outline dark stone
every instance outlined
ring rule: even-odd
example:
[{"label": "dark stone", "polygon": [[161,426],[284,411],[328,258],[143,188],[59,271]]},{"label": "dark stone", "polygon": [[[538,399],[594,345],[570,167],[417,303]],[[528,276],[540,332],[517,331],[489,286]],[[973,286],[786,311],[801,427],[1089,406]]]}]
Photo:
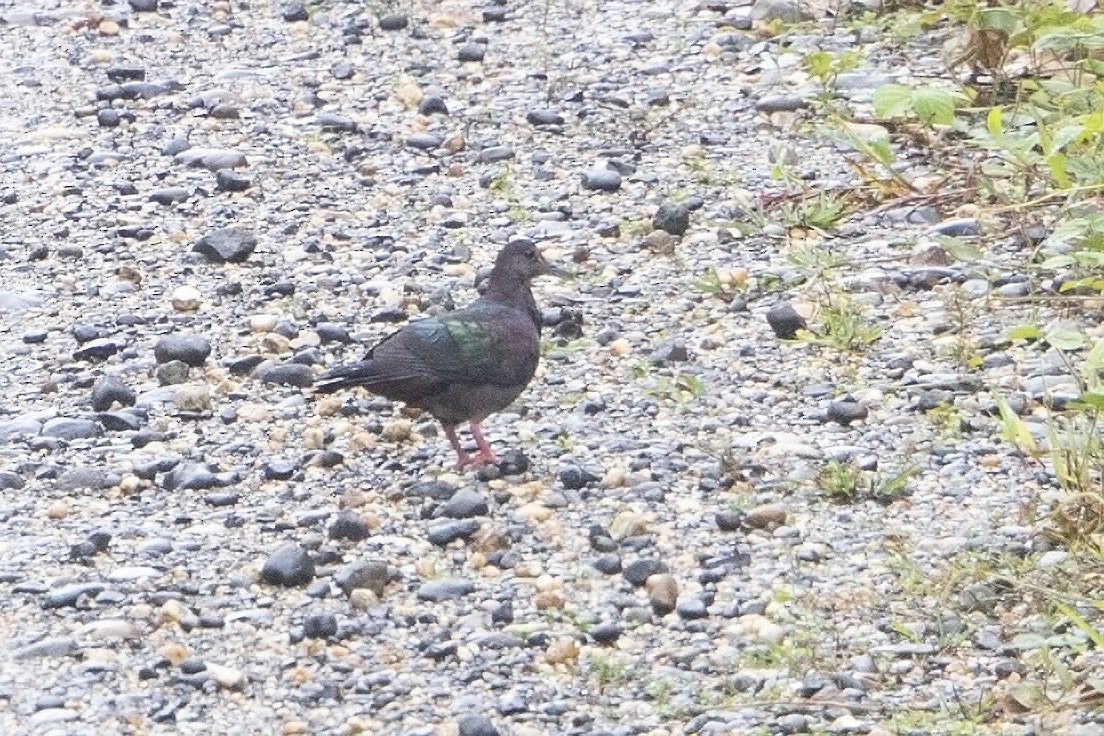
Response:
[{"label": "dark stone", "polygon": [[260,379],[265,383],[279,385],[288,385],[304,388],[314,384],[314,374],[309,366],[295,362],[289,362],[272,366],[261,372]]},{"label": "dark stone", "polygon": [[604,622],[594,626],[589,633],[596,643],[607,645],[613,645],[624,631],[624,626],[617,622]]},{"label": "dark stone", "polygon": [[43,608],[48,609],[68,607],[75,607],[79,599],[85,596],[94,597],[100,594],[105,588],[105,584],[93,582],[77,583],[63,586],[52,590],[44,596],[41,604]]},{"label": "dark stone", "polygon": [[336,517],[329,527],[328,535],[331,540],[348,540],[356,542],[368,538],[371,534],[371,530],[368,524],[357,514],[351,511],[342,511]]},{"label": "dark stone", "polygon": [[422,584],[417,591],[417,597],[421,600],[433,602],[440,602],[460,598],[475,591],[475,586],[470,580],[453,578],[447,579],[432,580]]},{"label": "dark stone", "polygon": [[779,339],[795,339],[797,331],[806,329],[807,325],[805,319],[788,303],[782,303],[771,308],[767,315],[767,322]]},{"label": "dark stone", "polygon": [[366,589],[371,591],[378,597],[382,597],[389,579],[388,565],[384,562],[377,560],[357,561],[339,571],[333,579],[346,595],[357,589]]},{"label": "dark stone", "polygon": [[291,2],[284,5],[282,9],[282,16],[285,21],[290,22],[305,21],[309,20],[309,14],[305,6],[300,2]]},{"label": "dark stone", "polygon": [[167,363],[174,360],[178,360],[192,367],[198,367],[204,364],[211,352],[211,345],[208,340],[198,335],[181,333],[173,333],[160,338],[154,347],[154,356],[157,363]]},{"label": "dark stone", "polygon": [[600,480],[600,476],[578,466],[572,465],[561,468],[558,474],[559,479],[565,489],[572,490],[578,490]]},{"label": "dark stone", "polygon": [[388,31],[392,31],[401,30],[407,27],[409,23],[408,17],[404,14],[398,13],[389,13],[379,17],[379,26],[381,30]]},{"label": "dark stone", "polygon": [[689,221],[690,209],[683,203],[663,203],[657,210],[652,219],[652,228],[665,231],[673,235],[682,236],[689,227]]},{"label": "dark stone", "polygon": [[159,0],[128,0],[131,8],[136,12],[155,12],[158,8]]},{"label": "dark stone", "polygon": [[661,561],[649,558],[644,558],[633,561],[622,570],[623,577],[629,582],[637,586],[643,585],[649,576],[665,571],[665,567]]},{"label": "dark stone", "polygon": [[742,513],[738,511],[719,511],[715,516],[715,520],[719,529],[723,531],[736,531],[740,530],[743,524],[744,517]]},{"label": "dark stone", "polygon": [[116,127],[120,124],[122,117],[119,111],[113,108],[102,108],[97,113],[97,123],[102,127],[112,128]]},{"label": "dark stone", "polygon": [[91,403],[93,411],[101,412],[109,410],[116,401],[122,406],[133,406],[136,400],[136,392],[115,376],[101,376],[92,384]]},{"label": "dark stone", "polygon": [[756,107],[757,111],[769,114],[777,112],[793,112],[807,107],[808,101],[799,97],[778,95],[760,98],[756,103]]},{"label": "dark stone", "polygon": [[536,126],[555,125],[563,125],[565,121],[564,117],[556,110],[546,109],[535,109],[528,112],[526,118],[529,123]]},{"label": "dark stone", "polygon": [[135,431],[141,428],[143,418],[129,411],[119,411],[117,412],[104,412],[97,415],[97,419],[105,430],[114,432],[125,431]]},{"label": "dark stone", "polygon": [[88,342],[83,345],[72,354],[75,360],[92,360],[101,361],[106,359],[119,352],[120,346],[114,340],[107,338],[100,338]]},{"label": "dark stone", "polygon": [[348,344],[353,342],[353,341],[346,327],[340,324],[328,322],[318,324],[315,328],[315,331],[319,337],[322,343],[333,342]]},{"label": "dark stone", "polygon": [[622,569],[621,559],[619,555],[613,553],[609,553],[596,558],[592,564],[595,569],[607,575],[612,575],[620,573]]},{"label": "dark stone", "polygon": [[852,400],[843,399],[831,402],[827,410],[827,420],[835,422],[844,426],[849,426],[852,422],[865,419],[868,415],[868,410],[863,404]]},{"label": "dark stone", "polygon": [[679,601],[676,607],[676,611],[681,618],[689,620],[704,618],[708,616],[708,612],[705,602],[699,598],[689,598]]},{"label": "dark stone", "polygon": [[23,488],[25,484],[23,477],[14,471],[0,471],[0,490],[17,490]]},{"label": "dark stone", "polygon": [[265,562],[261,572],[262,579],[269,584],[292,587],[305,585],[313,580],[315,573],[314,565],[307,551],[296,544],[288,544],[273,553]]},{"label": "dark stone", "polygon": [[482,495],[470,488],[462,487],[438,510],[438,515],[461,519],[486,515],[489,509],[487,501]]},{"label": "dark stone", "polygon": [[160,204],[165,205],[186,201],[191,195],[190,191],[183,187],[166,187],[151,191],[148,197],[150,201]]},{"label": "dark stone", "polygon": [[468,42],[461,45],[457,50],[457,60],[461,62],[483,62],[487,48],[485,44]]},{"label": "dark stone", "polygon": [[616,171],[612,169],[598,169],[585,173],[582,178],[582,185],[584,189],[610,192],[619,190],[621,185],[621,175]]},{"label": "dark stone", "polygon": [[250,232],[236,228],[221,228],[202,236],[196,243],[192,250],[203,255],[209,260],[216,263],[235,262],[244,262],[253,252],[258,242],[258,238]]},{"label": "dark stone", "polygon": [[347,80],[354,76],[355,70],[351,63],[344,61],[338,61],[333,64],[330,69],[330,73],[335,79],[342,80]]},{"label": "dark stone", "polygon": [[458,721],[458,726],[459,736],[500,736],[500,733],[490,720],[484,716],[477,714],[469,714],[461,717]]},{"label": "dark stone", "polygon": [[444,138],[442,134],[422,132],[410,135],[406,140],[406,146],[420,150],[432,150],[438,148],[443,144]]},{"label": "dark stone", "polygon": [[476,533],[480,528],[479,522],[474,519],[462,519],[454,521],[450,521],[437,524],[430,528],[426,535],[427,540],[432,544],[443,547],[458,539],[467,539]]},{"label": "dark stone", "polygon": [[448,115],[449,112],[445,100],[438,96],[425,96],[419,104],[419,113],[423,115],[440,114]]},{"label": "dark stone", "polygon": [[310,615],[305,621],[303,627],[305,638],[328,639],[335,636],[338,631],[338,627],[336,615],[328,613]]},{"label": "dark stone", "polygon": [[42,436],[69,441],[77,439],[92,438],[100,435],[100,428],[93,420],[61,417],[57,417],[47,421],[43,424],[40,432]]},{"label": "dark stone", "polygon": [[235,192],[245,191],[252,186],[252,180],[248,177],[242,175],[230,169],[220,169],[215,172],[216,184],[217,188],[222,191]]},{"label": "dark stone", "polygon": [[347,116],[334,113],[322,113],[317,116],[317,121],[323,131],[356,132],[358,129],[358,125],[355,120]]},{"label": "dark stone", "polygon": [[287,480],[291,479],[299,468],[299,464],[296,460],[276,459],[266,461],[263,471],[264,478],[267,480]]}]

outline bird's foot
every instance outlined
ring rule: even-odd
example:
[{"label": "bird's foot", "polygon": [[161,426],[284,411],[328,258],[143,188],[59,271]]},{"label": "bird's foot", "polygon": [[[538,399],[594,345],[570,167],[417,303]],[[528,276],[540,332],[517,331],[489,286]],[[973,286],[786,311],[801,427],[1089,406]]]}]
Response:
[{"label": "bird's foot", "polygon": [[497,459],[492,452],[480,450],[479,452],[472,454],[466,454],[458,458],[455,469],[461,471],[468,468],[477,469],[497,463]]}]

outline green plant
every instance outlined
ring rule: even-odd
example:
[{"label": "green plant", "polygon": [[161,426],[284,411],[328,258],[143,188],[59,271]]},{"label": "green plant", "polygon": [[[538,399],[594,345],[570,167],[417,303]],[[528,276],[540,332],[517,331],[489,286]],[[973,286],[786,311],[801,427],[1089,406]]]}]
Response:
[{"label": "green plant", "polygon": [[843,503],[852,502],[861,499],[870,499],[882,503],[888,503],[903,496],[908,490],[910,482],[919,469],[913,465],[908,465],[888,475],[884,475],[879,471],[867,473],[859,468],[858,464],[853,461],[843,461],[832,459],[823,466],[817,476],[816,482],[819,489],[832,500]]},{"label": "green plant", "polygon": [[842,353],[857,352],[864,352],[880,339],[883,331],[879,326],[868,324],[859,308],[845,295],[835,295],[831,302],[823,306],[818,314],[818,324],[814,330],[798,330],[798,338],[810,342],[834,349]]},{"label": "green plant", "polygon": [[585,662],[585,667],[589,677],[601,691],[610,686],[626,679],[629,668],[629,664],[613,652],[608,654],[598,654],[588,657]]},{"label": "green plant", "polygon": [[785,201],[779,206],[778,213],[780,222],[787,227],[813,228],[826,231],[834,229],[848,214],[847,200],[842,196],[832,192],[821,192],[812,197],[803,197],[796,201]]},{"label": "green plant", "polygon": [[850,51],[839,54],[821,51],[817,51],[805,55],[802,60],[802,64],[811,77],[816,80],[819,86],[818,99],[823,104],[827,103],[835,96],[837,79],[840,74],[858,68],[864,59],[859,51]]}]

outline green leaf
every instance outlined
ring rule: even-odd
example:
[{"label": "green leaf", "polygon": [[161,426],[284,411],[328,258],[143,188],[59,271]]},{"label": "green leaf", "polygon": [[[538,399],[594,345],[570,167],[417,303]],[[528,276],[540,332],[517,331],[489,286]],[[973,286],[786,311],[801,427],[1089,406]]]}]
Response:
[{"label": "green leaf", "polygon": [[1071,607],[1061,602],[1055,601],[1055,607],[1064,615],[1088,637],[1098,649],[1104,649],[1104,634],[1092,626]]},{"label": "green leaf", "polygon": [[978,27],[983,30],[987,30],[991,29],[1003,31],[1010,36],[1015,33],[1019,24],[1016,15],[1009,10],[1002,8],[983,8],[978,15]]},{"label": "green leaf", "polygon": [[1051,270],[1058,270],[1067,267],[1076,263],[1076,259],[1070,255],[1058,255],[1048,259],[1041,264],[1041,268]]},{"label": "green leaf", "polygon": [[976,262],[984,259],[984,254],[978,247],[959,238],[950,236],[943,236],[938,238],[939,243],[944,250],[958,261],[971,262]]},{"label": "green leaf", "polygon": [[998,106],[991,109],[987,116],[986,125],[988,133],[995,139],[1001,138],[1004,132],[1004,128],[1002,118],[1002,108]]},{"label": "green leaf", "polygon": [[1047,333],[1046,340],[1051,346],[1061,351],[1073,351],[1081,349],[1085,346],[1085,337],[1080,331],[1068,330],[1058,330]]},{"label": "green leaf", "polygon": [[1013,443],[1023,451],[1032,455],[1037,454],[1037,445],[1025,423],[1010,407],[1003,397],[999,395],[994,397],[1001,416],[1001,434],[1004,439]]},{"label": "green leaf", "polygon": [[1075,403],[1089,409],[1104,410],[1104,394],[1097,392],[1084,392]]},{"label": "green leaf", "polygon": [[954,123],[955,116],[954,111],[955,107],[954,98],[949,92],[931,87],[921,87],[912,92],[912,108],[922,123],[933,125],[950,125]]},{"label": "green leaf", "polygon": [[878,88],[873,95],[874,112],[877,117],[884,118],[898,117],[906,114],[912,107],[912,90],[908,87],[897,84],[889,84]]},{"label": "green leaf", "polygon": [[1062,153],[1056,153],[1050,157],[1047,161],[1048,166],[1055,181],[1060,189],[1067,189],[1071,187],[1071,182],[1069,178],[1066,165],[1067,159],[1066,155]]},{"label": "green leaf", "polygon": [[1013,341],[1020,340],[1037,340],[1043,337],[1043,331],[1036,326],[1032,325],[1021,325],[1012,330],[1009,334],[1009,339]]}]

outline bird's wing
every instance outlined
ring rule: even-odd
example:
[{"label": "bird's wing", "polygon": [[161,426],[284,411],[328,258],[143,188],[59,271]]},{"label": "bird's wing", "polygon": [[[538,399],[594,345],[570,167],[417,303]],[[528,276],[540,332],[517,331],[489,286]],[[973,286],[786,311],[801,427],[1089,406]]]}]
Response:
[{"label": "bird's wing", "polygon": [[416,320],[380,343],[369,354],[381,377],[388,381],[420,378],[449,383],[465,383],[509,386],[526,383],[532,376],[539,354],[539,339],[534,326],[527,316],[513,309],[484,303],[432,319]]}]

